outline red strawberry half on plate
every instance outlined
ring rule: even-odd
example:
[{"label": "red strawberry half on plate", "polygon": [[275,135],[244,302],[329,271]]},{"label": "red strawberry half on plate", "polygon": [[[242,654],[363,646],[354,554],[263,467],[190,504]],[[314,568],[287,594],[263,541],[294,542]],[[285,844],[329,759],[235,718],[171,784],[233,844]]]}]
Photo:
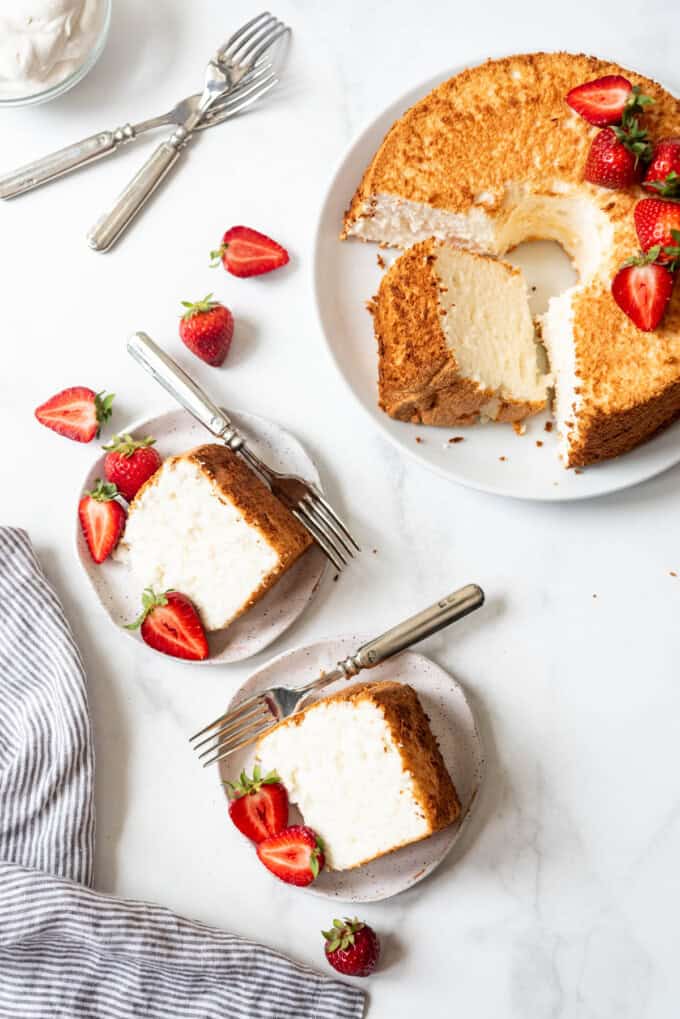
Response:
[{"label": "red strawberry half on plate", "polygon": [[317,878],[325,863],[323,843],[313,830],[306,826],[299,825],[286,828],[277,835],[270,837],[257,844],[257,854],[264,866],[284,882],[302,887],[309,885]]},{"label": "red strawberry half on plate", "polygon": [[237,828],[248,838],[256,843],[260,843],[265,839],[278,834],[287,827],[289,811],[288,794],[275,770],[262,777],[260,768],[256,765],[251,779],[243,770],[237,783],[225,783],[230,797],[229,812],[231,819]]},{"label": "red strawberry half on plate", "polygon": [[158,595],[152,588],[147,588],[142,595],[142,611],[139,618],[125,628],[132,630],[139,629],[143,640],[151,647],[160,652],[175,657],[191,660],[205,660],[210,653],[204,628],[197,610],[189,598],[177,591],[167,591]]}]

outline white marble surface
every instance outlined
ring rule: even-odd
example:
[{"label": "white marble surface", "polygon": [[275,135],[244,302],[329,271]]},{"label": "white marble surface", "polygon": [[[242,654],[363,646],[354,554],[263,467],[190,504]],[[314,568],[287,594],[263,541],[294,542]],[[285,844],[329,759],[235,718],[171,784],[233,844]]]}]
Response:
[{"label": "white marble surface", "polygon": [[[677,1014],[680,815],[677,660],[680,647],[677,518],[680,469],[619,496],[567,507],[518,504],[456,488],[401,459],[347,401],[322,348],[311,297],[311,245],[317,209],[332,167],[355,132],[398,93],[432,74],[493,53],[563,47],[609,55],[677,86],[677,12],[672,1],[555,5],[526,0],[477,4],[386,2],[329,4],[280,0],[275,9],[295,27],[295,42],[284,89],[255,115],[202,137],[169,187],[112,255],[94,255],[84,245],[84,233],[154,144],[148,140],[109,162],[0,209],[3,361],[0,390],[2,520],[27,527],[67,607],[86,660],[97,744],[98,888],[156,900],[324,967],[319,930],[332,916],[323,902],[273,882],[233,836],[216,776],[197,768],[184,738],[219,711],[236,685],[266,659],[208,671],[159,660],[118,636],[92,602],[71,547],[77,483],[94,451],[58,440],[31,420],[34,405],[61,386],[82,383],[117,391],[117,424],[170,405],[123,352],[127,332],[142,327],[163,342],[224,401],[276,419],[297,434],[317,457],[331,494],[370,551],[337,584],[327,583],[314,606],[274,650],[354,629],[377,629],[468,580],[484,585],[489,606],[426,648],[465,684],[480,714],[489,760],[488,783],[474,823],[440,871],[410,893],[361,911],[385,938],[385,966],[368,984],[370,1019],[458,1015],[487,1019],[664,1019]],[[50,107],[2,113],[2,166],[7,168],[89,133],[163,108],[200,81],[202,60],[227,29],[258,10],[252,3],[117,0],[110,45],[89,80]],[[178,302],[213,290],[233,307],[238,322],[232,355],[223,370],[210,369],[186,355],[176,337]],[[288,244],[291,268],[270,279],[241,282],[207,269],[207,252],[233,221],[256,225]]]}]

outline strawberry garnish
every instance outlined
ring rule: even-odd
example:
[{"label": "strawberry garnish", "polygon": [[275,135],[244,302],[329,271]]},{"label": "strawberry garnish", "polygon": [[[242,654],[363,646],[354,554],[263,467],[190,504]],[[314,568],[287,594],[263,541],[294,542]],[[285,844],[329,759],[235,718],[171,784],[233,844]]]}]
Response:
[{"label": "strawberry garnish", "polygon": [[208,657],[209,650],[205,631],[197,611],[191,600],[181,593],[171,590],[158,594],[151,588],[146,588],[142,596],[142,612],[134,622],[125,627],[130,630],[140,629],[142,639],[151,647],[165,654],[183,659],[202,660]]},{"label": "strawberry garnish", "polygon": [[242,771],[238,783],[225,783],[230,797],[229,812],[232,821],[241,832],[256,844],[271,836],[278,835],[288,824],[289,805],[287,792],[276,772],[272,771],[262,777],[259,766],[255,766],[251,779]]},{"label": "strawberry garnish", "polygon": [[607,127],[597,133],[591,144],[584,171],[584,178],[589,182],[613,189],[621,189],[626,188],[640,181],[646,163],[650,160],[652,153],[652,146],[646,130],[640,126],[638,116],[653,100],[640,92],[639,87],[635,85],[623,107],[620,125]]},{"label": "strawberry garnish", "polygon": [[380,954],[380,942],[374,930],[356,918],[334,919],[332,929],[322,932],[325,942],[325,951],[326,957],[331,966],[342,974],[359,977],[367,977],[375,970]]},{"label": "strawberry garnish", "polygon": [[298,886],[307,886],[317,878],[325,863],[323,843],[313,830],[306,826],[299,825],[286,828],[278,834],[266,838],[257,845],[257,854],[264,866],[284,882]]},{"label": "strawberry garnish", "polygon": [[234,321],[231,311],[219,302],[212,300],[213,294],[209,294],[199,302],[181,302],[183,307],[187,309],[181,318],[179,330],[181,338],[189,350],[209,365],[220,366],[224,361],[230,348],[234,327]]},{"label": "strawberry garnish", "polygon": [[566,100],[569,106],[590,123],[597,126],[606,126],[620,123],[624,109],[633,92],[633,87],[627,79],[619,75],[608,75],[572,88],[567,95]]},{"label": "strawberry garnish", "polygon": [[115,435],[111,442],[103,447],[107,452],[104,462],[104,471],[108,480],[117,485],[119,492],[128,502],[132,500],[145,482],[157,471],[163,461],[153,446],[156,440],[149,436],[141,440],[136,440],[127,434],[121,436]]},{"label": "strawberry garnish", "polygon": [[111,417],[114,394],[97,393],[86,387],[79,386],[68,388],[54,395],[35,410],[35,416],[39,422],[61,435],[78,442],[89,442],[99,435],[102,425]]},{"label": "strawberry garnish", "polygon": [[657,259],[663,264],[669,264],[677,260],[677,247],[680,240],[680,201],[666,200],[659,198],[646,198],[638,202],[634,211],[635,225],[642,249],[646,252],[657,246],[661,249]]},{"label": "strawberry garnish", "polygon": [[116,486],[98,479],[92,491],[86,493],[79,502],[78,511],[81,527],[91,555],[95,562],[101,563],[110,555],[118,543],[126,522],[126,512],[123,506],[117,501],[118,493]]},{"label": "strawberry garnish", "polygon": [[619,269],[612,283],[612,295],[619,306],[641,331],[649,332],[657,328],[663,318],[672,294],[674,279],[673,274],[668,268],[657,261],[661,249],[656,247],[629,260]]},{"label": "strawberry garnish", "polygon": [[217,265],[221,262],[227,271],[238,277],[250,277],[270,272],[287,264],[290,258],[286,249],[266,235],[245,226],[234,226],[224,234],[221,246],[211,253],[212,265]]},{"label": "strawberry garnish", "polygon": [[642,186],[647,190],[652,191],[663,197],[680,197],[680,137],[671,137],[662,139],[655,145],[651,161],[647,170]]}]

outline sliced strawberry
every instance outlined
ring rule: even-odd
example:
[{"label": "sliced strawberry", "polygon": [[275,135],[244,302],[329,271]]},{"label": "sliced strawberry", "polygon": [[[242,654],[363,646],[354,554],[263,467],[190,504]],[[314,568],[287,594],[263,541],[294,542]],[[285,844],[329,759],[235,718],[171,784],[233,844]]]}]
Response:
[{"label": "sliced strawberry", "polygon": [[161,594],[156,594],[151,587],[142,592],[142,611],[137,620],[125,627],[130,630],[139,629],[143,640],[151,647],[165,654],[184,659],[203,660],[208,657],[209,649],[205,631],[195,606],[185,595],[175,591],[167,591]]},{"label": "sliced strawberry", "polygon": [[212,264],[217,266],[221,261],[227,271],[238,277],[250,277],[270,272],[287,264],[290,258],[286,249],[266,235],[245,226],[236,226],[231,228],[224,234],[221,246],[215,251],[211,252]]},{"label": "sliced strawberry", "polygon": [[257,844],[271,836],[279,834],[288,825],[289,804],[287,792],[275,770],[261,777],[260,767],[256,766],[250,779],[243,770],[237,784],[225,783],[231,798],[229,813],[234,825],[247,837]]},{"label": "sliced strawberry", "polygon": [[40,423],[71,440],[87,443],[99,435],[101,427],[111,416],[114,394],[107,395],[103,392],[97,393],[86,387],[77,386],[65,389],[53,396],[35,410],[35,416]]},{"label": "sliced strawberry", "polygon": [[633,85],[621,75],[608,75],[572,88],[567,95],[566,101],[570,107],[591,124],[598,126],[606,126],[619,123],[622,118],[624,109],[633,92]]},{"label": "sliced strawberry", "polygon": [[103,562],[112,552],[118,543],[126,522],[126,512],[123,506],[117,501],[118,491],[115,485],[97,480],[92,491],[85,494],[79,502],[78,510],[81,527],[93,560],[98,563]]},{"label": "sliced strawberry", "polygon": [[663,197],[680,197],[680,137],[668,137],[657,142],[642,185],[646,190],[654,192]]},{"label": "sliced strawberry", "polygon": [[104,471],[108,480],[117,485],[119,491],[128,502],[132,500],[145,482],[158,470],[162,462],[160,454],[152,447],[156,440],[149,436],[141,440],[136,440],[128,434],[120,436],[116,435],[109,444],[102,446],[108,451],[104,461]]},{"label": "sliced strawberry", "polygon": [[655,261],[659,253],[658,248],[628,261],[617,273],[612,283],[612,294],[617,304],[640,330],[647,332],[655,330],[662,320],[671,297],[674,282],[673,275],[668,269]]},{"label": "sliced strawberry", "polygon": [[680,241],[680,201],[668,200],[660,198],[646,198],[638,202],[634,211],[635,225],[642,249],[646,252],[657,246],[661,249],[657,259],[662,263],[672,263],[677,257],[677,246]]},{"label": "sliced strawberry", "polygon": [[281,832],[264,840],[257,845],[257,854],[264,866],[284,882],[302,887],[310,884],[317,878],[325,863],[324,848],[321,840],[312,829],[306,826],[297,825],[286,828]]}]

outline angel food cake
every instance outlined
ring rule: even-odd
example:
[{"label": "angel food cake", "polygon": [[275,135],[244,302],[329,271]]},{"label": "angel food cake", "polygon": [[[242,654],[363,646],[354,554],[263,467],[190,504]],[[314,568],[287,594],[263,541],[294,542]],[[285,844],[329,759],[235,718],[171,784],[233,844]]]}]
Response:
[{"label": "angel food cake", "polygon": [[257,755],[264,771],[276,770],[292,801],[298,805],[305,822],[322,838],[328,867],[331,871],[352,869],[406,845],[426,838],[457,820],[461,810],[457,794],[416,693],[411,687],[390,680],[357,685],[317,702],[268,731],[258,742]]},{"label": "angel food cake", "polygon": [[126,529],[114,557],[128,565],[139,589],[178,590],[188,597],[197,608],[206,631],[222,630],[259,600],[313,543],[309,534],[235,453],[223,446],[209,444],[165,460],[159,470],[143,485],[130,505]]},{"label": "angel food cake", "polygon": [[[536,53],[491,61],[447,80],[410,109],[394,124],[366,171],[345,217],[343,235],[405,248],[432,238],[476,253],[499,257],[527,239],[557,240],[571,257],[578,275],[577,284],[551,300],[540,325],[554,384],[554,412],[560,437],[560,454],[566,466],[582,466],[629,451],[680,415],[680,297],[677,286],[660,327],[644,333],[612,299],[611,285],[618,268],[639,250],[633,211],[643,192],[636,186],[614,191],[584,181],[584,168],[597,128],[578,115],[564,100],[570,90],[594,78],[621,74],[655,101],[644,112],[645,126],[655,140],[680,134],[680,103],[657,83],[607,62],[582,55]],[[459,424],[467,412],[461,401],[438,391],[451,388],[451,364],[439,379],[436,368],[408,406],[409,396],[386,397],[386,380],[392,364],[381,359],[381,400],[388,413],[428,423]],[[504,372],[497,390],[501,412],[487,416],[516,420],[523,404],[529,414],[537,401]],[[386,310],[375,317],[381,353],[400,342],[395,333]],[[482,414],[485,395],[476,393],[469,421]],[[484,369],[466,369],[484,390]],[[493,301],[492,289],[477,298],[483,309]],[[421,355],[426,360],[431,337],[426,329]],[[412,357],[419,342],[419,331],[411,336]]]}]

